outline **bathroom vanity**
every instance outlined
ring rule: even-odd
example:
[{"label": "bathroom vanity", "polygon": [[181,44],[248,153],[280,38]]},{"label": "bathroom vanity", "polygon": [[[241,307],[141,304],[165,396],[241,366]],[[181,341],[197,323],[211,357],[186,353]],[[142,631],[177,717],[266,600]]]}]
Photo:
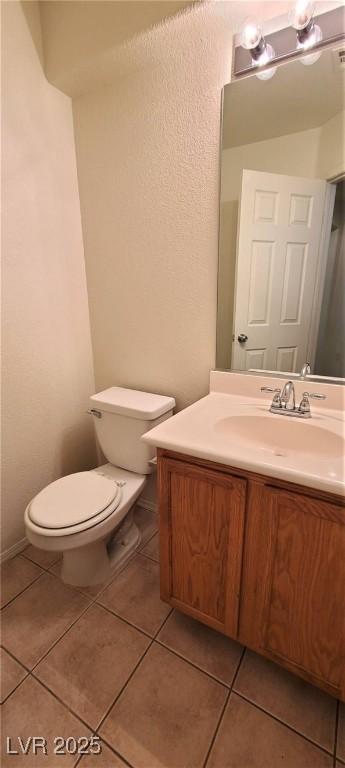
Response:
[{"label": "bathroom vanity", "polygon": [[[147,434],[145,438],[158,446],[158,469],[161,569],[161,597],[171,605],[249,647],[337,697],[345,699],[345,522],[343,460],[342,456],[344,427],[341,411],[336,408],[314,407],[312,417],[306,422],[269,413],[269,400],[250,396],[250,391],[260,390],[263,378],[216,372],[211,375],[211,383],[219,389]],[[341,405],[341,387],[322,386],[334,406]],[[249,413],[253,433],[241,429],[241,417]],[[299,395],[303,383],[295,387]],[[225,393],[228,385],[232,394]]]},{"label": "bathroom vanity", "polygon": [[[144,438],[158,449],[158,473],[162,598],[178,609],[238,641],[345,701],[345,611],[344,398],[345,368],[343,251],[344,233],[345,166],[339,151],[343,143],[344,71],[334,67],[335,52],[330,49],[318,54],[311,67],[302,59],[271,69],[267,84],[254,75],[234,80],[223,89],[216,366],[221,370],[211,372],[210,394],[148,433]],[[308,162],[308,152],[314,150],[317,163]]]}]

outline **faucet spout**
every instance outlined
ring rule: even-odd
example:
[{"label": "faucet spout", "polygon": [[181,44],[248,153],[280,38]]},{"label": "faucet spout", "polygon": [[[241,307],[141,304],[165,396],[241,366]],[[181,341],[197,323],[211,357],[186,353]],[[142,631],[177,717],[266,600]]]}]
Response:
[{"label": "faucet spout", "polygon": [[311,373],[311,368],[310,363],[306,362],[302,367],[300,374],[300,378],[304,381],[305,377]]},{"label": "faucet spout", "polygon": [[281,394],[281,402],[285,407],[286,410],[294,410],[296,406],[295,401],[295,391],[293,382],[290,380],[285,384]]}]

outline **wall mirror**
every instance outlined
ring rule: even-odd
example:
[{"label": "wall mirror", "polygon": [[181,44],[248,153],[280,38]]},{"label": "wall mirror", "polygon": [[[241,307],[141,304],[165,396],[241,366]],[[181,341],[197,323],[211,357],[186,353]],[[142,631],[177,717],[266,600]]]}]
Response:
[{"label": "wall mirror", "polygon": [[337,48],[323,50],[312,64],[307,65],[300,59],[279,66],[271,79],[263,80],[253,75],[225,85],[223,96],[217,331],[217,367],[221,369],[267,371],[298,374],[306,361],[310,362],[312,375],[345,378],[345,69]]}]

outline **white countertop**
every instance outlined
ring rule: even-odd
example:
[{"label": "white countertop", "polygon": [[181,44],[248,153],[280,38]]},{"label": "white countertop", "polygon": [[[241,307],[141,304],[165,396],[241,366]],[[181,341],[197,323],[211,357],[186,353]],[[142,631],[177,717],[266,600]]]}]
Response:
[{"label": "white countertop", "polygon": [[[238,394],[238,377],[235,394],[213,391],[208,395],[146,433],[142,440],[154,446],[235,467],[329,492],[343,495],[345,490],[344,431],[344,411],[335,408],[315,407],[311,400],[312,417],[307,419],[271,414],[269,410],[271,395],[255,397],[248,396],[248,379],[244,388],[245,396]],[[260,378],[260,386],[267,384]],[[303,389],[307,388],[303,381]],[[255,385],[258,390],[256,377]]]}]

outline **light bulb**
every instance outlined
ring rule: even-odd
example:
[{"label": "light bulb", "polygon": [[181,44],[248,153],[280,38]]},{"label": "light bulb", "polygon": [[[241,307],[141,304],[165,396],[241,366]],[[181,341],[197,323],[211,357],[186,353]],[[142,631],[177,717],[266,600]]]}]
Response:
[{"label": "light bulb", "polygon": [[[275,56],[275,52],[273,48],[270,44],[266,43],[265,47],[263,51],[260,56],[256,60],[252,60],[254,64],[260,67],[265,67],[269,62],[273,60]],[[257,77],[262,80],[268,80],[272,78],[277,71],[277,67],[273,67],[256,73]]]},{"label": "light bulb", "polygon": [[312,0],[297,0],[294,7],[289,14],[289,22],[294,29],[298,31],[306,29],[312,20],[315,8],[315,2]]},{"label": "light bulb", "polygon": [[[319,26],[314,24],[313,28],[307,36],[306,39],[301,42],[298,41],[297,46],[297,50],[306,50],[310,49],[322,41],[322,32]],[[315,52],[301,58],[301,63],[307,66],[314,64],[321,56],[323,52],[320,50],[315,51]]]},{"label": "light bulb", "polygon": [[302,38],[303,39],[298,39],[297,44],[297,50],[307,50],[311,48],[322,40],[322,33],[321,28],[317,25],[313,23],[313,25],[309,32],[306,33]]},{"label": "light bulb", "polygon": [[[275,56],[275,52],[272,46],[266,43],[261,28],[255,19],[247,18],[243,25],[240,34],[240,38],[241,46],[250,52],[253,67],[262,68],[266,66],[269,62],[273,60]],[[276,73],[276,68],[270,69],[255,73],[259,79],[266,80],[270,79]]]},{"label": "light bulb", "polygon": [[244,23],[241,29],[240,34],[240,40],[241,46],[247,50],[251,50],[256,48],[260,43],[262,39],[262,30],[260,26],[255,19],[251,18],[247,18]]},{"label": "light bulb", "polygon": [[[313,17],[316,3],[312,0],[297,0],[293,9],[289,15],[290,24],[293,26],[297,33],[297,42],[296,47],[298,51],[307,51],[320,43],[322,39],[322,32],[319,26],[315,23]],[[307,66],[313,64],[321,57],[321,50],[316,52],[302,58],[300,62]]]}]

